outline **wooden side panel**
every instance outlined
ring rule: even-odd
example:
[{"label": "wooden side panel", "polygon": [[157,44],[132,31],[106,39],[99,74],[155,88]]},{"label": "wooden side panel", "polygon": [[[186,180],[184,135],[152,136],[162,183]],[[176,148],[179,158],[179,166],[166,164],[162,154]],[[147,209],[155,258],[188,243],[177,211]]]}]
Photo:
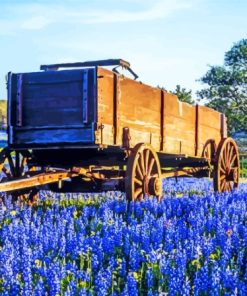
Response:
[{"label": "wooden side panel", "polygon": [[149,143],[158,151],[160,150],[161,132],[160,127],[161,91],[158,89],[121,76],[119,78],[119,85],[118,89],[119,93],[119,104],[118,109],[119,123],[118,127],[119,131],[117,139],[118,144],[122,141],[122,135],[123,128],[128,127],[130,132],[130,146],[132,147],[141,142]]},{"label": "wooden side panel", "polygon": [[[138,143],[143,142],[150,143],[158,152],[160,148],[160,114],[161,94],[160,90],[137,82],[125,77],[118,75],[117,79],[114,79],[114,73],[105,69],[98,68],[98,124],[104,126],[103,133],[103,144],[110,145],[115,144],[122,147],[123,141],[123,134],[124,128],[128,128],[130,137],[130,147],[134,147]],[[114,133],[115,135],[115,142],[114,139]]]},{"label": "wooden side panel", "polygon": [[[226,124],[225,120],[220,113],[204,106],[195,106],[179,101],[175,95],[116,74],[106,69],[98,68],[97,76],[98,90],[98,123],[97,144],[114,145],[121,146],[129,140],[129,146],[133,147],[138,143],[144,142],[152,145],[156,151],[160,151],[170,154],[184,154],[190,156],[201,156],[205,143],[210,139],[215,139],[217,146],[222,135],[226,135]],[[129,132],[124,136],[124,130]]]},{"label": "wooden side panel", "polygon": [[164,92],[164,140],[163,149],[164,153],[185,154],[193,156],[195,153],[195,124],[196,120],[195,113],[195,106],[190,105],[186,103],[180,102],[176,96],[166,92]]},{"label": "wooden side panel", "polygon": [[227,134],[226,118],[222,118],[222,114],[205,106],[198,106],[198,156],[201,156],[202,154],[205,143],[210,139],[214,139],[216,143],[216,145],[218,145],[220,141],[222,136],[226,136]]},{"label": "wooden side panel", "polygon": [[10,120],[11,125],[9,134],[11,139],[10,144],[20,146],[33,145],[37,147],[40,145],[53,145],[57,146],[67,144],[69,145],[89,143],[94,143],[94,124],[96,121],[96,116],[95,112],[96,100],[95,92],[96,88],[95,81],[95,69],[89,69],[38,72],[31,73],[13,74],[11,81],[11,87],[9,95],[11,101]]},{"label": "wooden side panel", "polygon": [[98,130],[98,134],[96,138],[96,144],[114,145],[114,128],[113,124],[114,118],[114,109],[113,105],[114,99],[114,73],[106,69],[98,67],[97,72],[97,99],[98,97],[97,106]]},{"label": "wooden side panel", "polygon": [[23,90],[24,94],[23,101],[23,126],[53,126],[80,124],[82,123],[83,105],[83,89],[82,85],[83,77],[83,71],[57,71],[30,73],[25,74],[23,80]]}]

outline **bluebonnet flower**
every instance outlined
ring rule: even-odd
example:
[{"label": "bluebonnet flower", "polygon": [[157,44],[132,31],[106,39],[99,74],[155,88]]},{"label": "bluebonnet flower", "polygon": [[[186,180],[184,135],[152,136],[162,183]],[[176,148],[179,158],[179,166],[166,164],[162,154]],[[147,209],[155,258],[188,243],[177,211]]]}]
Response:
[{"label": "bluebonnet flower", "polygon": [[210,290],[213,295],[220,295],[220,281],[221,283],[220,269],[218,265],[217,261],[214,261],[212,265],[212,270],[210,280]]},{"label": "bluebonnet flower", "polygon": [[44,285],[43,280],[40,278],[36,285],[34,289],[34,295],[37,296],[44,296],[46,293]]},{"label": "bluebonnet flower", "polygon": [[102,296],[104,296],[108,295],[108,292],[111,286],[112,282],[112,275],[109,269],[103,270],[105,269],[102,269],[96,274],[95,279],[95,289],[97,293],[97,295]]},{"label": "bluebonnet flower", "polygon": [[129,273],[127,277],[127,283],[128,295],[131,296],[138,296],[138,289],[137,282],[133,274],[134,273]]},{"label": "bluebonnet flower", "polygon": [[129,262],[130,270],[133,271],[137,271],[140,267],[141,262],[141,258],[140,251],[137,245],[133,243],[130,250],[130,255]]},{"label": "bluebonnet flower", "polygon": [[[0,281],[1,295],[55,295],[59,293],[65,295],[138,295],[140,285],[145,284],[147,295],[156,295],[167,292],[171,295],[180,295],[201,294],[216,295],[224,293],[228,295],[247,295],[247,276],[246,255],[247,237],[246,218],[247,202],[246,198],[247,186],[241,186],[238,192],[219,194],[212,193],[212,184],[206,180],[179,179],[177,184],[173,179],[166,179],[164,188],[165,192],[164,197],[159,204],[154,198],[147,199],[139,203],[128,203],[121,193],[114,192],[95,195],[87,194],[52,194],[48,192],[42,192],[38,207],[16,206],[7,202],[7,206],[0,208]],[[143,281],[139,280],[143,275]]]},{"label": "bluebonnet flower", "polygon": [[154,281],[153,277],[154,278],[153,272],[151,268],[148,268],[146,274],[146,278],[148,290],[152,289],[154,282],[152,281]]}]

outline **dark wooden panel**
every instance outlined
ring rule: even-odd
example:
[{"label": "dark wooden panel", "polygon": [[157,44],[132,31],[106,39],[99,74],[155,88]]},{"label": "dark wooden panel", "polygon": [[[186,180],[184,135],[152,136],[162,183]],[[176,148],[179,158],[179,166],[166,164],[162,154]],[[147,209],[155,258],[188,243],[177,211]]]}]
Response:
[{"label": "dark wooden panel", "polygon": [[53,125],[74,124],[82,122],[83,117],[82,112],[83,112],[82,93],[82,80],[81,83],[62,84],[38,85],[25,85],[24,89],[23,112],[23,125],[26,126],[49,125]]},{"label": "dark wooden panel", "polygon": [[92,128],[86,128],[82,129],[76,128],[67,128],[61,129],[57,128],[55,129],[25,130],[26,129],[18,130],[14,131],[14,144],[19,145],[26,144],[35,145],[39,146],[40,145],[46,144],[48,145],[53,144],[55,145],[63,143],[67,144],[82,143],[80,144],[87,143],[94,143],[94,133]]},{"label": "dark wooden panel", "polygon": [[44,84],[51,83],[49,84],[59,83],[61,84],[70,83],[74,81],[81,81],[82,79],[83,70],[77,70],[79,69],[75,70],[71,70],[53,71],[39,72],[35,72],[25,73],[23,80],[24,85],[25,84]]},{"label": "dark wooden panel", "polygon": [[[94,141],[94,134],[93,127],[96,120],[96,94],[95,69],[83,69],[85,70],[57,71],[52,71],[32,73],[17,74],[13,74],[11,79],[12,85],[11,104],[11,125],[14,127],[18,125],[29,129],[26,131],[13,128],[12,133],[13,144],[43,143],[47,140],[47,144],[54,143],[58,144],[66,142],[71,143],[81,143]],[[73,129],[75,125],[80,126],[82,129]],[[22,94],[18,96],[18,89],[22,89]],[[83,131],[83,127],[88,128],[88,132]],[[55,127],[54,130],[45,127]],[[44,127],[42,131],[37,129]],[[21,74],[22,79],[19,78]]]}]

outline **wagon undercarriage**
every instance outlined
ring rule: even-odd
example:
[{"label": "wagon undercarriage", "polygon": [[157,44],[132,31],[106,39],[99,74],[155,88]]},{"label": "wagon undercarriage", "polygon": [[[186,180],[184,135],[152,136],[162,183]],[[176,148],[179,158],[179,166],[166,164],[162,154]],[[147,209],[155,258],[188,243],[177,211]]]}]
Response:
[{"label": "wagon undercarriage", "polygon": [[[127,150],[121,149],[111,148],[103,150],[82,149],[58,150],[50,150],[51,155],[43,150],[39,151],[21,150],[13,150],[6,148],[0,152],[0,168],[1,172],[0,192],[8,192],[15,196],[20,196],[31,201],[40,189],[49,189],[58,192],[81,192],[115,190],[125,191],[129,200],[141,200],[146,196],[156,196],[159,200],[162,195],[162,179],[170,177],[190,176],[199,177],[213,177],[215,191],[221,192],[231,190],[237,187],[239,182],[239,159],[236,143],[230,138],[225,138],[221,142],[217,150],[210,140],[210,146],[204,150],[204,157],[188,157],[185,155],[177,155],[156,153],[150,144],[139,143],[132,149]],[[66,158],[69,154],[71,158]],[[75,161],[76,158],[80,160]]]}]

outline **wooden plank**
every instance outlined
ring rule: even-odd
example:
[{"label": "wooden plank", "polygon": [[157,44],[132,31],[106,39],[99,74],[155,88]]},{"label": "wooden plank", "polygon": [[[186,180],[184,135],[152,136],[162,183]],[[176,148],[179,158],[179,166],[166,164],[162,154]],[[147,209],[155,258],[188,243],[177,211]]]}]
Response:
[{"label": "wooden plank", "polygon": [[198,104],[196,104],[195,109],[196,114],[195,117],[196,115],[195,126],[195,156],[198,156],[198,152],[199,140],[199,125],[198,127],[199,119],[199,109]]},{"label": "wooden plank", "polygon": [[53,128],[45,129],[45,128],[37,130],[28,129],[28,130],[23,129],[17,131],[15,128],[14,132],[15,136],[15,140],[14,144],[19,145],[34,145],[39,146],[37,145],[45,144],[49,145],[52,144],[56,145],[60,143],[62,144],[67,143],[75,144],[76,143],[94,143],[94,134],[93,127],[87,128],[71,128],[68,127],[64,128]]},{"label": "wooden plank", "polygon": [[[95,143],[97,144],[114,145],[115,141],[114,140],[114,132],[117,134],[118,130],[114,131],[114,79],[114,72],[99,67],[97,70],[97,115],[98,129],[99,139],[103,139],[103,143],[99,142]],[[102,130],[102,126],[104,127]],[[118,116],[118,114],[115,115]]]},{"label": "wooden plank", "polygon": [[198,106],[199,121],[198,122],[198,134],[199,132],[198,141],[198,156],[202,155],[204,147],[206,143],[209,139],[211,139],[215,140],[216,146],[218,145],[222,137],[221,124],[221,113],[218,112],[212,109],[205,106]]},{"label": "wooden plank", "polygon": [[82,70],[76,69],[78,70],[66,70],[58,71],[40,72],[36,72],[24,73],[23,76],[23,84],[28,85],[37,84],[35,85],[50,84],[54,84],[58,83],[63,84],[74,82],[82,81],[82,76],[83,70],[81,69]]},{"label": "wooden plank", "polygon": [[[155,150],[159,151],[160,147],[160,97],[161,99],[160,89],[155,88],[119,75],[119,106],[118,110],[119,118],[119,129],[122,133],[125,127],[129,128],[130,138],[130,144],[132,148],[138,143],[144,142],[149,143],[153,146]],[[121,143],[122,139],[122,135],[118,135],[117,143]]]},{"label": "wooden plank", "polygon": [[119,93],[118,86],[118,76],[115,72],[114,74],[114,83],[113,100],[113,121],[114,139],[114,145],[118,144],[117,143],[118,129],[118,91]]},{"label": "wooden plank", "polygon": [[42,65],[40,66],[40,70],[46,70],[44,71],[51,70],[56,70],[60,68],[79,67],[83,67],[102,66],[121,66],[125,68],[130,68],[130,63],[122,59],[108,59],[106,60],[87,61],[85,62],[67,63],[54,64],[46,65]]},{"label": "wooden plank", "polygon": [[161,90],[161,94],[160,111],[160,135],[161,139],[160,144],[160,151],[163,151],[164,147],[164,115],[165,111],[164,108],[164,92],[165,91]]},{"label": "wooden plank", "polygon": [[23,95],[22,74],[18,74],[17,79],[17,87],[16,104],[16,125],[18,126],[22,126],[23,107],[22,102],[23,104]]},{"label": "wooden plank", "polygon": [[166,92],[164,94],[164,103],[165,107],[164,116],[164,127],[165,131],[164,136],[164,152],[167,153],[184,154],[194,156],[195,154],[195,123],[196,119],[195,110],[195,106],[190,105],[186,103],[180,102],[176,96]]},{"label": "wooden plank", "polygon": [[34,176],[27,178],[19,179],[6,182],[0,183],[0,191],[3,192],[7,192],[11,191],[18,190],[40,186],[53,183],[60,181],[69,179],[70,178],[79,175],[74,173],[68,172],[50,172],[48,173],[44,173]]},{"label": "wooden plank", "polygon": [[83,112],[83,123],[87,123],[88,121],[88,103],[89,99],[88,94],[88,82],[89,84],[88,77],[88,73],[89,73],[88,69],[85,69],[83,72],[83,82],[82,80],[83,93],[82,97],[83,103],[82,114]]},{"label": "wooden plank", "polygon": [[221,138],[226,138],[227,136],[227,120],[224,114],[221,114],[221,122],[220,126],[221,132]]},{"label": "wooden plank", "polygon": [[7,109],[7,118],[8,126],[11,126],[12,125],[11,118],[11,113],[12,107],[11,109],[12,105],[11,107],[12,99],[12,73],[10,72],[8,73],[7,88],[8,92]]}]

